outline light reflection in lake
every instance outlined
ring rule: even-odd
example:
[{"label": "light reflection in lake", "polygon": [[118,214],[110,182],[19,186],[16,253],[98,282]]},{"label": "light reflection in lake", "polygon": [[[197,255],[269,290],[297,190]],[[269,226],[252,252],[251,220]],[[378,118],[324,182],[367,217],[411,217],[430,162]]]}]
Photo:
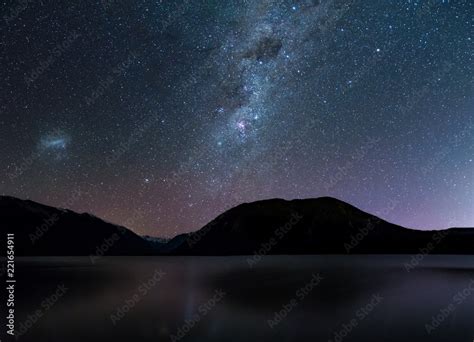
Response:
[{"label": "light reflection in lake", "polygon": [[[410,260],[410,256],[268,256],[252,268],[247,265],[247,257],[106,257],[94,266],[85,258],[30,258],[17,260],[17,309],[16,328],[20,329],[20,324],[33,323],[20,337],[18,341],[171,341],[179,339],[183,341],[292,341],[297,340],[320,341],[472,341],[474,337],[474,294],[470,295],[470,283],[474,276],[474,258],[470,256],[429,256],[417,267],[408,273],[402,265]],[[61,283],[69,290],[46,311],[42,305],[45,298],[50,298]],[[44,313],[34,322],[27,320],[39,308]],[[442,318],[433,331],[429,328],[435,314]],[[453,297],[460,291],[465,291],[461,302]],[[447,309],[451,311],[446,317],[438,315]]]}]

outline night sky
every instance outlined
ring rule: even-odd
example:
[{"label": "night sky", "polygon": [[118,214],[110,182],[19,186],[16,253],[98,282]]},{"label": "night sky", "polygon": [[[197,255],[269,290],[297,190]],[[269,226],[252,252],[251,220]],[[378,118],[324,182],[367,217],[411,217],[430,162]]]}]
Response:
[{"label": "night sky", "polygon": [[276,197],[289,199],[333,196],[397,224],[422,229],[474,225],[474,160],[473,24],[474,4],[471,0],[351,1],[236,1],[34,1],[2,2],[0,45],[0,193],[93,214],[143,234],[169,236],[198,229],[220,213],[240,203]]}]

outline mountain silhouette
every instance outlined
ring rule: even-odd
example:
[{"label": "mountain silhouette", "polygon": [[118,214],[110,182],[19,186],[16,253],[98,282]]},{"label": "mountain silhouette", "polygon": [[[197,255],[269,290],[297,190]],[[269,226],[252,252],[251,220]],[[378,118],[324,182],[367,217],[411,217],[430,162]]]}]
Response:
[{"label": "mountain silhouette", "polygon": [[87,213],[80,214],[69,210],[52,207],[28,200],[22,200],[7,196],[0,196],[0,232],[3,240],[7,233],[15,233],[15,255],[33,255],[50,256],[69,255],[73,256],[78,255],[102,256],[107,255],[144,255],[153,253],[154,249],[146,240],[126,228],[109,223]]},{"label": "mountain silhouette", "polygon": [[196,232],[178,236],[168,243],[175,245],[174,254],[219,255],[244,254],[249,255],[282,254],[344,254],[357,253],[392,254],[411,253],[474,254],[474,228],[453,228],[440,231],[422,231],[409,229],[389,223],[377,217],[364,212],[355,207],[344,202],[330,197],[323,197],[314,199],[290,200],[274,199],[242,204],[227,211]]},{"label": "mountain silhouette", "polygon": [[0,220],[2,237],[7,233],[15,233],[16,255],[226,255],[253,255],[257,257],[269,254],[413,254],[474,254],[474,228],[454,228],[438,231],[420,231],[394,225],[342,201],[328,197],[287,201],[282,199],[274,199],[242,204],[225,212],[196,232],[179,235],[170,240],[150,237],[142,237],[123,227],[112,224],[88,214],[81,214],[44,205],[32,201],[0,196]]}]

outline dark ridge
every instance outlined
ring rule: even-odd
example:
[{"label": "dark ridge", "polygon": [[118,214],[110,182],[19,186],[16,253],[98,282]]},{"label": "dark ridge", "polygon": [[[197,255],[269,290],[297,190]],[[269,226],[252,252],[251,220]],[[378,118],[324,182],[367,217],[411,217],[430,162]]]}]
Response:
[{"label": "dark ridge", "polygon": [[24,200],[7,196],[0,196],[0,226],[1,240],[5,239],[7,233],[15,233],[15,255],[29,255],[55,256],[64,255],[87,255],[99,257],[106,255],[144,255],[153,253],[150,243],[126,228],[109,223],[87,213],[77,213],[64,209],[60,209],[45,205],[29,200]]},{"label": "dark ridge", "polygon": [[16,255],[90,255],[94,256],[113,255],[252,255],[256,260],[266,254],[405,254],[474,254],[474,228],[454,228],[438,231],[421,231],[405,228],[380,219],[338,199],[327,197],[289,200],[271,199],[241,204],[225,212],[196,232],[181,234],[170,240],[147,236],[141,237],[126,228],[109,223],[87,213],[79,214],[69,210],[56,208],[30,201],[7,196],[0,196],[0,216],[2,241],[7,233],[15,233]]},{"label": "dark ridge", "polygon": [[390,223],[337,199],[329,197],[322,197],[313,199],[298,199],[294,200],[272,199],[242,204],[225,212],[198,231],[170,240],[179,247],[173,248],[174,254],[195,255],[231,255],[238,254],[253,255],[257,258],[268,254],[414,254],[426,252],[436,254],[472,254],[474,250],[474,228],[449,229],[440,231],[422,231],[406,228]]}]

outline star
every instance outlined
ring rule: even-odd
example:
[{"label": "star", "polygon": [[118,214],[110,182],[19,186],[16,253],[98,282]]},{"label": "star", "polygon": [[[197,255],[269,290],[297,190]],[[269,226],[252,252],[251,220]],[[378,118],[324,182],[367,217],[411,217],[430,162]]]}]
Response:
[{"label": "star", "polygon": [[[210,1],[203,7],[192,2],[132,2],[106,1],[72,8],[67,2],[30,7],[16,16],[7,11],[7,33],[2,40],[2,90],[0,94],[0,126],[2,130],[2,157],[0,179],[3,193],[93,214],[122,226],[137,208],[144,216],[129,228],[140,234],[170,237],[202,227],[224,211],[242,203],[271,198],[308,198],[331,195],[371,213],[383,212],[383,219],[412,228],[433,229],[445,226],[474,226],[472,183],[473,165],[472,68],[471,1],[432,1],[431,5],[407,0],[399,9],[384,2],[302,1]],[[90,195],[68,206],[67,198],[77,186]]]}]

